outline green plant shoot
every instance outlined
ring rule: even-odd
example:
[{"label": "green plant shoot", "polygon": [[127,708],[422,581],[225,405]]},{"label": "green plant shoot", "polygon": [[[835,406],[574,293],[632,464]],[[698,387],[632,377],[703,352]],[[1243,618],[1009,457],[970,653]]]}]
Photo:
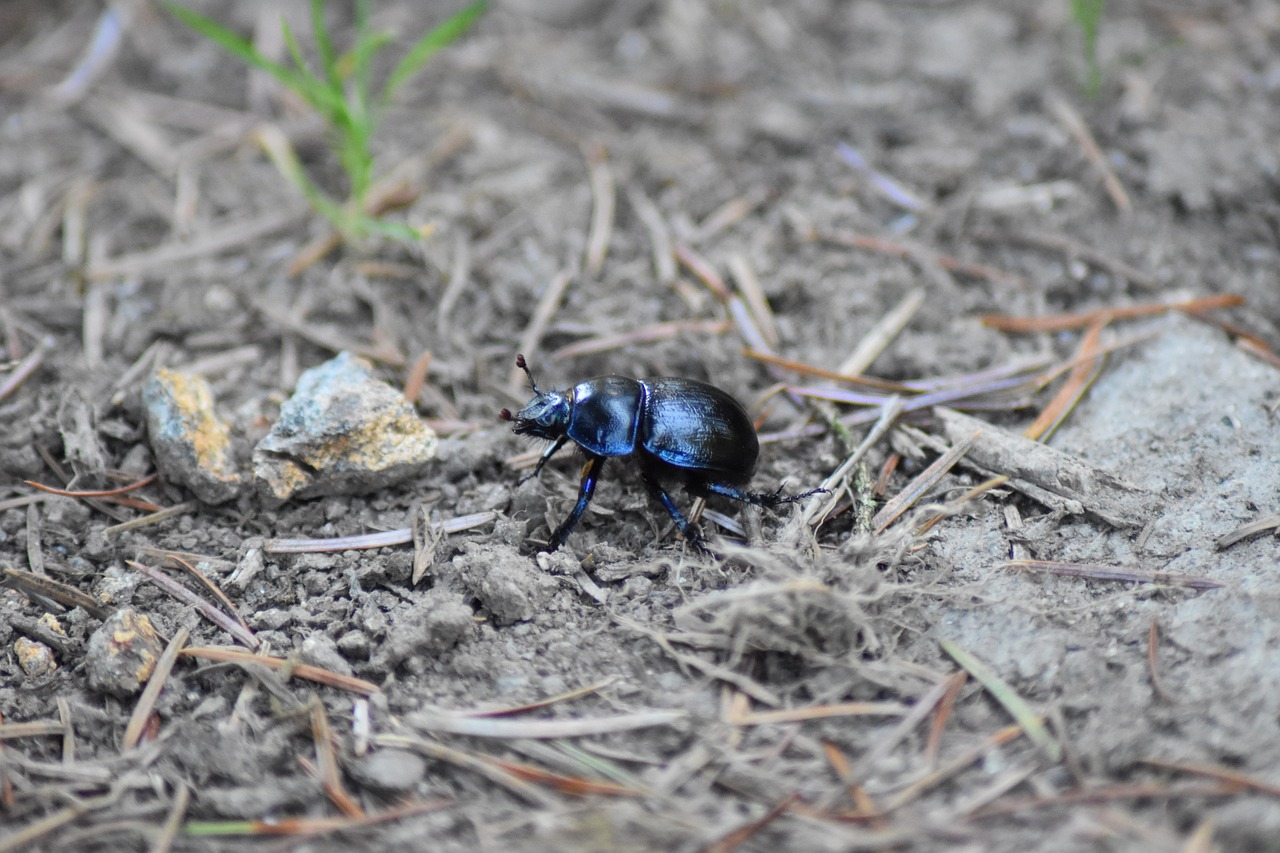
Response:
[{"label": "green plant shoot", "polygon": [[1097,57],[1097,39],[1101,18],[1106,0],[1071,0],[1072,19],[1081,28],[1084,39],[1083,51],[1087,66],[1087,79],[1084,92],[1090,97],[1096,96],[1101,88],[1101,71]]},{"label": "green plant shoot", "polygon": [[373,234],[408,239],[418,238],[419,232],[403,224],[385,221],[370,214],[365,204],[374,181],[374,166],[370,143],[383,110],[403,84],[413,77],[435,53],[460,38],[487,8],[487,0],[472,3],[421,37],[396,64],[377,92],[370,77],[373,58],[392,40],[390,35],[369,29],[369,0],[355,0],[354,43],[346,53],[337,53],[325,23],[325,0],[311,0],[311,26],[318,71],[308,61],[295,34],[282,19],[282,33],[290,55],[291,65],[278,63],[262,55],[249,40],[214,21],[180,5],[167,4],[168,10],[187,26],[252,67],[268,73],[290,89],[327,121],[332,133],[334,153],[348,180],[348,196],[344,204],[331,198],[311,179],[286,141],[278,138],[267,149],[278,169],[307,198],[312,207],[332,221],[347,240]]}]

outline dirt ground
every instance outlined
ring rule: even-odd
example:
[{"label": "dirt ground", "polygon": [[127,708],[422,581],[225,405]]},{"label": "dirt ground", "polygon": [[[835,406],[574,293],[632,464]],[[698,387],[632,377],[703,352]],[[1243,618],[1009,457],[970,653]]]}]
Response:
[{"label": "dirt ground", "polygon": [[[335,192],[343,187],[320,124],[294,101],[146,2],[116,4],[126,23],[119,49],[81,82],[67,78],[93,40],[102,5],[14,0],[0,12],[0,568],[42,575],[92,596],[97,606],[65,608],[9,573],[0,608],[0,851],[177,849],[688,850],[1280,850],[1280,584],[1274,528],[1223,547],[1222,536],[1280,511],[1280,370],[1280,72],[1280,2],[1108,2],[1097,42],[1102,85],[1093,97],[1070,2],[696,2],[692,0],[502,0],[402,92],[376,140],[381,173],[405,180],[412,202],[391,217],[432,229],[418,244],[369,240],[290,271],[306,246],[327,233],[252,140],[262,126],[279,127]],[[570,545],[548,558],[536,549],[573,504],[578,465],[567,453],[517,488],[529,446],[494,416],[530,396],[511,359],[523,350],[547,387],[608,373],[709,379],[763,415],[758,489],[819,486],[864,438],[880,410],[848,426],[848,446],[829,424],[858,410],[767,390],[826,382],[744,355],[757,325],[780,357],[834,371],[901,306],[912,308],[863,372],[900,383],[1072,360],[1088,324],[1020,334],[982,324],[982,315],[1048,316],[1225,295],[1245,300],[1226,311],[1114,321],[1099,336],[1112,351],[1090,389],[1047,443],[1090,473],[1051,495],[1006,483],[960,500],[995,473],[1037,482],[1018,439],[1065,380],[1011,408],[995,393],[958,401],[988,425],[963,461],[892,525],[866,519],[969,432],[923,405],[872,444],[835,513],[817,529],[801,523],[806,504],[762,514],[713,501],[709,507],[751,531],[751,546],[721,541],[722,560],[690,551],[626,464],[613,464]],[[377,492],[271,504],[252,488],[215,507],[164,478],[129,494],[154,506],[54,496],[24,483],[106,490],[155,472],[140,389],[157,366],[205,376],[244,467],[303,373],[345,349],[365,355],[395,388],[431,353],[418,411],[443,437],[426,474]],[[165,554],[178,553],[215,584],[283,671],[179,657],[138,734],[127,730],[140,698],[103,691],[88,640],[113,608],[130,608],[194,647],[236,647],[236,639],[125,561],[156,567],[211,601]],[[409,527],[422,510],[434,525],[477,513],[485,523],[426,544],[284,555],[275,540],[353,536]],[[195,5],[246,34],[288,15],[305,30],[305,3]],[[375,4],[375,23],[407,41],[448,10],[391,0]],[[34,639],[58,668],[30,675],[18,657]],[[369,683],[321,684],[303,678],[302,663]],[[158,507],[178,509],[146,525],[116,528]],[[1108,511],[1108,474],[1122,478],[1124,497]],[[1000,436],[1014,451],[977,459]]]}]

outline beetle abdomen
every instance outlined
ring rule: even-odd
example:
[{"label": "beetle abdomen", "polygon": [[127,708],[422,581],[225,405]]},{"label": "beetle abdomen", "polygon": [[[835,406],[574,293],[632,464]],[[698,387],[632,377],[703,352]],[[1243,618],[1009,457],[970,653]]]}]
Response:
[{"label": "beetle abdomen", "polygon": [[753,423],[745,410],[732,396],[711,385],[687,379],[671,378],[644,382],[646,400],[640,426],[639,442],[644,449],[665,463],[684,469],[714,471],[736,481],[744,481],[753,475],[759,452],[759,446]]},{"label": "beetle abdomen", "polygon": [[629,455],[635,451],[642,401],[641,383],[634,379],[618,376],[593,378],[572,388],[573,408],[567,432],[568,437],[590,454],[608,457]]}]

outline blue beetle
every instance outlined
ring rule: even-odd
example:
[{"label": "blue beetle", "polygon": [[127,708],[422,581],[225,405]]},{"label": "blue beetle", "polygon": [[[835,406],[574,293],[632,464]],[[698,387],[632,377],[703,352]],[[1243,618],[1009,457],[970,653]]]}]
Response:
[{"label": "blue beetle", "polygon": [[759,441],[752,421],[742,406],[727,393],[706,383],[680,378],[641,380],[616,375],[591,378],[565,391],[540,391],[522,354],[516,356],[516,363],[528,376],[536,396],[517,413],[503,408],[498,417],[513,424],[513,432],[554,442],[542,455],[532,473],[520,479],[521,483],[538,476],[546,462],[570,441],[586,455],[577,502],[567,518],[552,534],[546,550],[554,551],[564,543],[589,505],[606,458],[632,456],[639,462],[641,477],[652,496],[662,504],[684,537],[702,552],[708,550],[700,533],[679,510],[661,482],[674,477],[683,480],[689,493],[701,496],[717,495],[770,508],[806,497],[820,490],[785,497],[779,490],[767,494],[743,489],[754,473],[759,454]]}]

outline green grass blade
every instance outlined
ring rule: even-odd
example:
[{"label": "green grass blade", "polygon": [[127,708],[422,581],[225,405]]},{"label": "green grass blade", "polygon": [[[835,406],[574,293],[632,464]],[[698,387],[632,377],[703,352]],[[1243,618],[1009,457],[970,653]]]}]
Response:
[{"label": "green grass blade", "polygon": [[303,195],[311,206],[346,234],[348,226],[348,216],[342,207],[327,196],[308,176],[289,140],[277,127],[269,126],[256,132],[256,140],[283,177]]},{"label": "green grass blade", "polygon": [[351,52],[352,66],[352,80],[363,101],[367,102],[370,60],[385,41],[380,41],[378,36],[369,31],[369,0],[356,0],[356,40]]},{"label": "green grass blade", "polygon": [[329,86],[336,89],[341,88],[341,78],[339,73],[336,54],[325,23],[325,0],[311,0],[311,14],[313,34],[318,54],[325,78]]},{"label": "green grass blade", "polygon": [[1105,5],[1105,0],[1071,0],[1071,11],[1074,22],[1081,28],[1084,39],[1083,53],[1087,64],[1088,76],[1085,86],[1085,92],[1090,97],[1096,96],[1101,88],[1101,70],[1097,56],[1097,41],[1100,24]]},{"label": "green grass blade", "polygon": [[423,234],[420,230],[401,222],[385,220],[366,215],[360,215],[355,222],[355,226],[358,231],[364,234],[384,237],[402,241],[414,241],[422,239]]},{"label": "green grass blade", "polygon": [[346,108],[341,87],[334,87],[314,74],[308,66],[300,45],[288,24],[282,19],[281,24],[282,34],[297,70],[295,74],[298,83],[290,87],[312,107],[319,112],[332,124],[336,124]]},{"label": "green grass blade", "polygon": [[384,103],[389,102],[401,85],[417,73],[433,54],[460,38],[487,9],[488,4],[487,0],[480,0],[471,4],[423,36],[398,63],[386,81],[380,100]]},{"label": "green grass blade", "polygon": [[166,4],[167,10],[188,27],[221,47],[247,64],[270,74],[287,86],[300,91],[306,84],[298,73],[261,55],[250,41],[213,20],[191,10],[176,4]]},{"label": "green grass blade", "polygon": [[1005,708],[1026,733],[1029,739],[1055,762],[1061,760],[1061,746],[1049,733],[1042,720],[1019,695],[986,664],[949,641],[943,639],[940,643],[942,649],[986,688],[989,693]]}]

